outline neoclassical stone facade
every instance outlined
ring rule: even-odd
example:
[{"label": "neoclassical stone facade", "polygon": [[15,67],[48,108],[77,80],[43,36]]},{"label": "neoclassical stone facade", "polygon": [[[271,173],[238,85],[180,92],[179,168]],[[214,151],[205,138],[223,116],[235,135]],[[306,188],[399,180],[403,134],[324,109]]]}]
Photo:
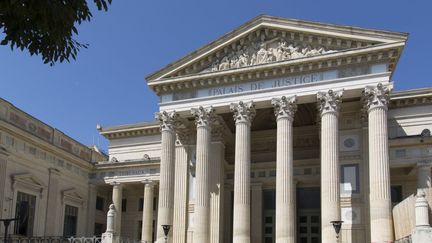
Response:
[{"label": "neoclassical stone facade", "polygon": [[[267,16],[259,16],[231,32],[158,71],[146,77],[147,84],[161,99],[155,121],[109,127],[98,126],[99,133],[109,140],[109,159],[95,164],[89,177],[97,207],[89,216],[102,223],[114,240],[127,238],[144,242],[166,242],[162,225],[170,225],[167,241],[177,243],[248,243],[335,242],[338,236],[340,242],[391,242],[409,237],[416,238],[429,231],[427,209],[432,201],[431,176],[432,154],[432,88],[401,91],[394,91],[393,74],[407,39],[407,34],[402,33],[333,25]],[[102,216],[113,203],[110,219],[108,227]],[[339,236],[335,231],[332,221],[343,221]]]}]

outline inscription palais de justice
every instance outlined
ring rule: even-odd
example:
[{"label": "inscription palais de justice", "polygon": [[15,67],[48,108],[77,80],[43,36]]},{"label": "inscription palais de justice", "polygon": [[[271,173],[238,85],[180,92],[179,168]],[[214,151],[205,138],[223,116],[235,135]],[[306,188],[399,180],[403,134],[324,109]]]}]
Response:
[{"label": "inscription palais de justice", "polygon": [[323,73],[319,73],[317,74],[311,74],[294,76],[271,80],[266,80],[255,82],[251,82],[233,85],[227,86],[223,86],[215,87],[208,89],[209,96],[216,96],[221,95],[238,93],[242,92],[273,88],[290,86],[310,83],[322,81],[324,77]]}]

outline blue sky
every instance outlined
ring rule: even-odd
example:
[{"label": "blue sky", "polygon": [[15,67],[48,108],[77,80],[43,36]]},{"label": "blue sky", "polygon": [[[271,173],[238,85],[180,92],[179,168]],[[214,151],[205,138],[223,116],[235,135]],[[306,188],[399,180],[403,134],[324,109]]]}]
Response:
[{"label": "blue sky", "polygon": [[108,142],[99,135],[95,128],[98,123],[104,126],[139,122],[152,120],[158,108],[156,96],[146,86],[144,76],[189,53],[260,14],[264,14],[337,24],[404,32],[410,33],[409,40],[393,77],[397,90],[424,87],[432,87],[431,71],[432,67],[432,1],[405,1],[399,0],[375,1],[333,1],[291,0],[277,1],[265,0],[223,1],[166,1],[134,0],[124,1],[114,0],[108,12],[94,12],[93,21],[79,25],[79,41],[90,44],[89,49],[81,50],[76,61],[51,66],[42,64],[40,58],[18,50],[11,51],[9,47],[0,46],[0,96],[27,112],[85,144],[99,143],[105,150]]}]

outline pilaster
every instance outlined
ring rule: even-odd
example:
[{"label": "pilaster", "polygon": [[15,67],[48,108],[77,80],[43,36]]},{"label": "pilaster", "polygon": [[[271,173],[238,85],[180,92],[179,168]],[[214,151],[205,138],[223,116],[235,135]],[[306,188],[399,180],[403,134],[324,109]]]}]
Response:
[{"label": "pilaster", "polygon": [[188,187],[189,185],[189,170],[191,158],[191,147],[192,141],[189,130],[178,130],[177,135],[175,154],[176,161],[175,166],[175,183],[174,187],[175,192],[174,196],[173,225],[173,243],[186,243],[187,237],[186,233],[187,231],[188,211],[189,191]]},{"label": "pilaster", "polygon": [[94,183],[89,183],[88,188],[88,192],[87,211],[87,223],[86,232],[87,236],[93,236],[94,234],[95,219],[96,213],[96,209],[95,204],[96,206],[97,191],[97,187]]},{"label": "pilaster", "polygon": [[45,218],[45,230],[44,234],[51,236],[58,235],[60,230],[57,220],[59,219],[57,213],[59,209],[59,196],[58,198],[60,192],[59,187],[59,183],[60,171],[54,168],[49,168],[49,180],[48,185],[47,204],[47,208]]},{"label": "pilaster", "polygon": [[210,194],[210,243],[219,243],[224,242],[223,240],[225,207],[224,206],[224,188],[225,190],[224,181],[224,162],[225,146],[223,140],[223,132],[225,128],[221,125],[214,122],[212,129],[212,141],[210,147],[211,154],[210,161],[210,188],[209,186]]},{"label": "pilaster", "polygon": [[263,199],[262,184],[260,183],[252,183],[251,188],[251,196],[252,200],[251,204],[251,243],[261,243],[263,239],[262,237],[263,223],[262,221],[263,217]]}]

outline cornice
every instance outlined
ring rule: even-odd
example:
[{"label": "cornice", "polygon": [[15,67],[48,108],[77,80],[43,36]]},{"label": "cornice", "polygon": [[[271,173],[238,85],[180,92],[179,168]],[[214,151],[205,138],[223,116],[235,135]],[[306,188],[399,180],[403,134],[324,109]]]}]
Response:
[{"label": "cornice", "polygon": [[98,129],[101,135],[108,139],[113,139],[129,137],[148,135],[159,135],[160,133],[160,126],[159,122],[150,122],[146,123],[141,123],[125,125],[118,126],[105,128],[98,126]]},{"label": "cornice", "polygon": [[285,75],[290,75],[299,74],[307,72],[320,71],[337,68],[344,66],[351,65],[369,63],[384,62],[388,63],[388,71],[393,71],[406,42],[397,42],[395,43],[378,44],[373,46],[336,52],[317,56],[295,59],[239,68],[220,71],[200,73],[177,77],[162,79],[147,83],[158,95],[165,92],[171,92],[186,89],[191,89],[215,85],[225,84],[265,78],[279,77]]},{"label": "cornice", "polygon": [[410,106],[423,105],[431,105],[432,103],[432,88],[420,88],[422,89],[417,89],[395,92],[390,94],[390,109],[395,108],[406,107]]}]

